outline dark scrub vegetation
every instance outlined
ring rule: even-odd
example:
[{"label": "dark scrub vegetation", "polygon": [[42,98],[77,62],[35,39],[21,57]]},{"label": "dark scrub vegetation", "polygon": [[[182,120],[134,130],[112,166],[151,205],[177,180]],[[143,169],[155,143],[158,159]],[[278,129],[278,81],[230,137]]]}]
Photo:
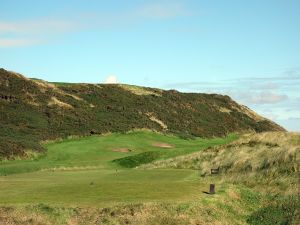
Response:
[{"label": "dark scrub vegetation", "polygon": [[41,141],[67,137],[71,135],[85,136],[110,132],[125,132],[135,129],[145,128],[165,132],[174,133],[187,137],[191,136],[206,137],[221,137],[233,132],[248,130],[253,130],[257,132],[273,130],[284,130],[280,126],[259,116],[254,115],[245,107],[241,106],[226,96],[211,94],[181,93],[173,90],[167,91],[148,88],[142,88],[126,85],[84,84],[49,83],[35,79],[28,79],[19,74],[0,69],[0,158],[12,159],[17,156],[26,157],[26,150],[44,151]]}]

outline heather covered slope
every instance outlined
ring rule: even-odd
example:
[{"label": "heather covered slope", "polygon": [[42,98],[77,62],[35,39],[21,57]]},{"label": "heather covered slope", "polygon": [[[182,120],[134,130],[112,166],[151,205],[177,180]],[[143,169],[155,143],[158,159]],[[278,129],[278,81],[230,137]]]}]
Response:
[{"label": "heather covered slope", "polygon": [[26,150],[43,151],[40,142],[44,140],[63,138],[72,135],[77,135],[81,136],[111,132],[124,132],[134,129],[148,128],[148,129],[179,134],[181,136],[197,136],[202,137],[225,136],[229,133],[250,130],[257,132],[283,130],[283,128],[272,122],[261,117],[246,107],[238,104],[227,96],[212,94],[181,93],[173,90],[169,91],[125,85],[85,84],[51,83],[34,79],[29,79],[19,74],[0,69],[0,158],[12,158],[16,156],[26,156]]}]

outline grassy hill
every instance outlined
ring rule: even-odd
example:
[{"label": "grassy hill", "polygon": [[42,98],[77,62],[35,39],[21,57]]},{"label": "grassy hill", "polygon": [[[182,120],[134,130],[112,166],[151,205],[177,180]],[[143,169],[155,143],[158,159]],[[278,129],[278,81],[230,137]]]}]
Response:
[{"label": "grassy hill", "polygon": [[193,136],[202,137],[223,137],[231,133],[250,130],[255,132],[270,131],[279,131],[284,129],[276,124],[256,114],[246,107],[238,104],[227,96],[212,94],[181,93],[174,90],[167,91],[163,90],[126,85],[51,83],[36,79],[29,79],[19,74],[0,69],[0,159],[14,159],[19,156],[25,158],[30,152],[41,152],[45,150],[41,142],[71,136],[84,136],[114,132],[125,132],[135,129],[145,128],[167,133],[173,133],[188,138]]}]

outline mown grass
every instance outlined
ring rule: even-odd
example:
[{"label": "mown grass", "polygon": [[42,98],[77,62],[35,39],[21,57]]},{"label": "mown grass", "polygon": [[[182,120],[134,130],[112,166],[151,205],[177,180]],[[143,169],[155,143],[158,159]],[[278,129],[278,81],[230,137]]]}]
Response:
[{"label": "mown grass", "polygon": [[[0,175],[6,175],[20,173],[25,173],[40,170],[76,167],[113,168],[118,167],[118,161],[120,166],[133,167],[160,159],[166,159],[175,156],[182,155],[201,150],[211,146],[228,143],[237,138],[237,136],[232,134],[225,138],[204,139],[198,138],[191,140],[187,140],[171,135],[165,135],[148,131],[137,131],[124,134],[117,133],[101,136],[93,136],[75,139],[65,140],[46,144],[47,153],[34,158],[26,160],[4,161],[0,161]],[[174,145],[174,148],[166,149],[153,146],[154,142],[160,142]],[[115,151],[120,148],[127,148],[132,151],[126,153]],[[125,165],[124,161],[131,161],[130,166]],[[147,157],[142,157],[145,153]],[[116,163],[111,163],[114,159]]]},{"label": "mown grass", "polygon": [[22,174],[16,174],[1,178],[0,195],[0,206],[13,205],[36,204],[43,203],[58,206],[100,207],[109,206],[121,203],[161,202],[172,202],[191,201],[199,196],[202,186],[208,186],[197,179],[197,172],[189,170],[153,170],[149,171],[137,170],[117,170],[96,169],[92,170],[70,171],[44,171]]},{"label": "mown grass", "polygon": [[0,207],[0,222],[11,224],[70,224],[128,224],[139,225],[168,224],[172,225],[193,224],[206,224],[210,225],[221,224],[249,224],[256,225],[260,224],[264,225],[279,224],[297,224],[298,219],[297,214],[300,201],[292,196],[283,198],[279,198],[275,196],[261,194],[251,189],[244,186],[238,185],[223,184],[218,182],[218,178],[211,178],[211,181],[217,182],[218,192],[214,195],[208,195],[203,193],[204,187],[199,187],[199,191],[194,199],[190,200],[174,201],[152,201],[119,203],[102,206],[95,205],[91,206],[62,206],[46,203],[42,203],[26,205],[17,205]]},{"label": "mown grass", "polygon": [[[104,205],[119,202],[170,201],[190,200],[196,197],[199,192],[200,183],[197,171],[189,170],[129,170],[129,168],[156,160],[201,150],[209,146],[226,143],[236,139],[236,135],[231,135],[226,138],[204,139],[198,138],[187,140],[171,135],[165,135],[148,131],[136,131],[125,134],[110,134],[103,136],[93,136],[82,138],[66,140],[46,144],[47,153],[31,160],[2,161],[0,165],[1,182],[0,191],[0,204],[27,204],[44,203],[64,205],[78,204],[83,205]],[[155,143],[165,143],[175,146],[167,149],[155,146]],[[119,149],[131,149],[127,152],[120,152]]]}]

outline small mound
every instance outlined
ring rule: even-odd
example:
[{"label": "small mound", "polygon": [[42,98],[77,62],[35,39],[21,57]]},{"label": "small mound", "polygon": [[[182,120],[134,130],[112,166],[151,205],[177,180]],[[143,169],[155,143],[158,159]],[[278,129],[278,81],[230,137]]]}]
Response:
[{"label": "small mound", "polygon": [[111,151],[118,152],[122,152],[125,153],[130,152],[133,150],[126,148],[116,148],[118,149],[114,149]]},{"label": "small mound", "polygon": [[129,168],[133,168],[141,165],[144,164],[150,163],[158,159],[161,155],[161,153],[157,152],[144,152],[136,155],[130,156],[129,156],[113,160],[112,162],[114,162],[118,164],[123,167]]},{"label": "small mound", "polygon": [[152,146],[156,147],[165,148],[172,148],[176,146],[167,143],[163,143],[155,142],[157,143],[153,143]]}]

